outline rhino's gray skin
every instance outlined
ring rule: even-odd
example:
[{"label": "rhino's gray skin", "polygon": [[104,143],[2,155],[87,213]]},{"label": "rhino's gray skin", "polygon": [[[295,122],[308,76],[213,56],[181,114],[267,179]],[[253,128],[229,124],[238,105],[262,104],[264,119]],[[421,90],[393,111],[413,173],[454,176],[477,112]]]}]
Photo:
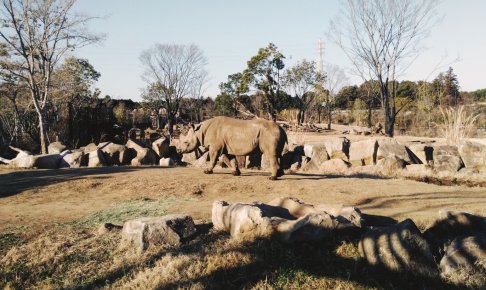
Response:
[{"label": "rhino's gray skin", "polygon": [[186,136],[181,136],[178,151],[181,153],[187,153],[193,151],[200,146],[209,148],[210,163],[209,168],[204,171],[208,174],[213,172],[214,167],[220,154],[227,154],[235,168],[234,175],[240,175],[235,155],[248,155],[255,150],[259,150],[269,159],[271,170],[271,175],[270,179],[275,180],[279,176],[283,175],[283,171],[279,168],[279,162],[284,146],[287,141],[287,137],[285,131],[275,122],[262,119],[244,120],[235,119],[227,117],[215,117],[191,128]]}]

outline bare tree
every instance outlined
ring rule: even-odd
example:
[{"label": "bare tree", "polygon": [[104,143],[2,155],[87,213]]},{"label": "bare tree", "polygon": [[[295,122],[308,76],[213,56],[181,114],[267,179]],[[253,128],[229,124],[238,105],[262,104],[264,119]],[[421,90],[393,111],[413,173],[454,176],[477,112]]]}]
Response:
[{"label": "bare tree", "polygon": [[343,69],[336,65],[330,64],[326,64],[324,69],[326,73],[326,76],[324,84],[325,94],[324,102],[327,113],[328,123],[327,129],[330,130],[331,128],[332,113],[334,109],[336,96],[340,89],[346,84],[348,80],[346,75]]},{"label": "bare tree", "polygon": [[140,59],[145,68],[142,78],[147,83],[147,87],[146,91],[143,95],[144,100],[151,102],[155,101],[160,102],[167,112],[168,116],[168,124],[169,134],[172,135],[172,124],[174,124],[176,116],[179,110],[180,102],[183,97],[190,96],[194,85],[200,82],[201,75],[205,73],[204,68],[207,62],[201,50],[196,45],[156,44],[151,48],[146,50],[141,54]]},{"label": "bare tree", "polygon": [[86,24],[93,18],[79,15],[71,15],[70,11],[77,0],[33,0],[29,1],[13,0],[1,0],[0,21],[2,28],[0,32],[0,39],[5,45],[12,60],[10,66],[6,65],[2,68],[10,71],[18,78],[27,84],[38,118],[41,149],[42,153],[47,153],[47,127],[46,116],[49,99],[53,72],[57,64],[67,51],[98,41],[99,37],[87,33]]},{"label": "bare tree", "polygon": [[314,91],[317,85],[323,82],[325,78],[322,74],[317,71],[315,62],[304,60],[289,68],[285,72],[282,78],[283,84],[288,89],[290,93],[296,96],[300,100],[298,116],[297,120],[299,125],[304,122],[305,113],[313,101],[316,94]]},{"label": "bare tree", "polygon": [[190,90],[190,94],[193,99],[194,97],[195,103],[195,110],[196,120],[198,123],[202,121],[201,111],[203,99],[203,95],[206,91],[209,78],[208,77],[208,73],[205,69],[201,69],[199,73],[195,78],[193,82]]},{"label": "bare tree", "polygon": [[395,119],[397,115],[403,107],[397,109],[395,104],[396,90],[396,78],[407,69],[420,52],[420,43],[426,36],[436,17],[435,10],[438,4],[438,0],[415,0],[411,1],[393,0],[348,0],[339,18],[331,24],[331,38],[341,47],[360,75],[368,75],[367,80],[377,80],[380,85],[380,98],[384,109],[385,133],[389,136],[393,136]]}]

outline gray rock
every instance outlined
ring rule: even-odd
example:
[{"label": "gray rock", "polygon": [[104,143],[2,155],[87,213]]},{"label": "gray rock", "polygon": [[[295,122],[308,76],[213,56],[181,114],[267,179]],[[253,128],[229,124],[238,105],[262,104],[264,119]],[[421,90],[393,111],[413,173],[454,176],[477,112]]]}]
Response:
[{"label": "gray rock", "polygon": [[388,175],[392,175],[405,168],[407,164],[404,160],[395,155],[387,155],[385,158],[378,160],[376,165],[379,171],[383,174]]},{"label": "gray rock", "polygon": [[147,217],[126,221],[123,227],[122,234],[122,245],[124,246],[133,247],[140,251],[145,250],[152,245],[171,245],[173,246],[180,245],[183,240],[190,237],[196,233],[195,226],[192,217],[185,215],[166,215],[168,216],[156,217]]},{"label": "gray rock", "polygon": [[50,143],[48,147],[48,153],[51,154],[59,154],[65,150],[66,148],[66,146],[60,142],[52,142],[54,143]]},{"label": "gray rock", "polygon": [[[409,144],[407,147],[414,156],[423,164],[431,164],[433,160],[433,147],[427,145],[422,143],[416,143],[412,144]],[[419,162],[414,162],[417,163]]]},{"label": "gray rock", "polygon": [[127,149],[128,148],[124,145],[117,144],[110,142],[105,142],[98,144],[98,149],[102,151],[104,155],[104,159],[106,163],[106,165],[122,165],[123,162],[125,157],[123,154]]},{"label": "gray rock", "polygon": [[35,156],[35,160],[34,167],[38,168],[39,169],[55,169],[59,168],[62,158],[61,154],[56,153],[56,154],[37,155]]},{"label": "gray rock", "polygon": [[417,157],[413,158],[416,160],[412,160],[407,149],[405,145],[399,144],[395,139],[382,139],[378,140],[378,144],[377,155],[376,159],[378,160],[393,156],[397,157],[402,160],[409,164],[417,163],[418,159]]},{"label": "gray rock", "polygon": [[429,227],[424,233],[424,235],[436,250],[436,254],[441,251],[444,251],[446,246],[454,239],[460,236],[469,236],[481,232],[486,232],[486,217],[475,215],[469,213],[448,211],[439,211],[439,216],[432,226]]},{"label": "gray rock", "polygon": [[325,145],[321,144],[317,144],[319,145],[304,145],[304,152],[306,157],[310,158],[310,161],[305,164],[305,166],[302,166],[302,170],[308,172],[320,172],[322,163],[328,160],[329,160],[329,158]]},{"label": "gray rock", "polygon": [[459,153],[466,167],[466,168],[470,168],[480,170],[478,171],[486,172],[486,145],[475,142],[469,141],[463,141],[458,147]]},{"label": "gray rock", "polygon": [[82,148],[83,149],[85,154],[89,154],[89,153],[98,149],[98,146],[96,144],[92,143],[91,143],[87,145]]},{"label": "gray rock", "polygon": [[209,152],[206,152],[194,162],[191,164],[195,167],[202,168],[206,167],[209,156]]},{"label": "gray rock", "polygon": [[416,274],[432,277],[438,275],[437,267],[434,261],[430,246],[412,220],[408,219],[395,225],[369,231],[364,234],[361,239],[358,247],[360,254],[370,265],[398,272],[410,272]]},{"label": "gray rock", "polygon": [[289,198],[283,198],[272,201],[268,204],[260,203],[229,203],[222,201],[217,201],[213,203],[212,214],[212,221],[215,229],[229,231],[232,237],[236,239],[252,239],[260,237],[268,237],[273,236],[277,237],[284,242],[311,241],[320,240],[335,234],[344,229],[358,229],[358,227],[353,223],[357,221],[351,217],[351,211],[341,210],[339,212],[345,214],[350,214],[347,218],[341,215],[334,216],[327,212],[322,210],[318,210],[311,205],[305,204],[295,199]]},{"label": "gray rock", "polygon": [[326,138],[324,142],[325,147],[330,158],[333,159],[341,159],[347,161],[349,160],[349,155],[350,143],[349,139],[348,139],[344,137],[335,137],[331,138]]},{"label": "gray rock", "polygon": [[441,260],[440,263],[441,276],[456,284],[463,285],[480,289],[486,287],[486,233],[482,232],[472,236],[466,237],[462,236],[455,239],[452,242],[447,248],[445,254]]},{"label": "gray rock", "polygon": [[411,165],[406,165],[406,169],[407,171],[412,173],[424,175],[431,174],[432,172],[431,167],[425,164],[409,164]]},{"label": "gray rock", "polygon": [[99,149],[95,149],[97,150],[92,151],[87,154],[88,158],[88,162],[87,166],[90,167],[99,167],[104,166],[106,165],[106,161],[105,161],[103,152]]},{"label": "gray rock", "polygon": [[372,165],[376,164],[376,158],[378,146],[377,140],[373,139],[367,139],[369,140],[357,141],[351,143],[349,151],[349,155],[350,163],[354,166]]},{"label": "gray rock", "polygon": [[137,154],[136,155],[131,161],[131,165],[135,166],[146,165],[153,165],[158,164],[158,159],[159,159],[156,153],[151,149],[143,147],[131,140],[128,140],[128,141],[125,147],[130,148],[135,150]]},{"label": "gray rock", "polygon": [[173,160],[170,158],[161,158],[159,161],[159,166],[168,167],[173,167],[175,164],[174,160]]},{"label": "gray rock", "polygon": [[170,141],[168,138],[162,137],[153,142],[152,144],[152,148],[155,153],[160,157],[158,158],[165,158],[169,157],[169,151]]},{"label": "gray rock", "polygon": [[331,160],[324,161],[320,166],[320,172],[325,173],[342,173],[347,171],[350,166],[351,165],[347,162],[341,159],[329,159]]},{"label": "gray rock", "polygon": [[61,153],[62,159],[59,166],[61,168],[79,168],[81,165],[82,160],[84,153],[82,150],[68,151],[68,150]]},{"label": "gray rock", "polygon": [[444,145],[440,146],[434,147],[433,156],[434,168],[438,171],[443,171],[456,172],[461,169],[464,165],[458,150],[455,146]]}]

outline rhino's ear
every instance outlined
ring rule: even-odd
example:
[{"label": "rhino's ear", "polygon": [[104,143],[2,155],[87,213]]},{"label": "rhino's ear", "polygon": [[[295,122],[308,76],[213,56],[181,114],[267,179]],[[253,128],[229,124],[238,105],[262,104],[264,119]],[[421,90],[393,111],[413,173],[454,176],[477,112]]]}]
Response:
[{"label": "rhino's ear", "polygon": [[195,131],[199,130],[201,126],[201,124],[197,124],[193,126],[194,130]]}]

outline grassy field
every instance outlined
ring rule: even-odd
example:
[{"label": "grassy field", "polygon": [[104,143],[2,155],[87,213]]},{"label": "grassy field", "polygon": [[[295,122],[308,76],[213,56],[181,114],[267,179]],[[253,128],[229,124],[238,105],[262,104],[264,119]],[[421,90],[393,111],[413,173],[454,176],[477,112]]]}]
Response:
[{"label": "grassy field", "polygon": [[117,230],[109,231],[99,230],[100,224],[109,221],[119,223],[131,218],[164,214],[165,200],[135,200],[121,203],[105,210],[90,214],[80,219],[38,230],[30,236],[23,236],[14,230],[5,230],[1,237],[2,268],[0,285],[5,288],[24,289],[84,289],[103,287],[109,288],[152,289],[180,288],[201,289],[213,288],[218,289],[252,288],[257,289],[407,289],[453,287],[444,281],[428,279],[424,277],[413,277],[373,271],[359,257],[357,250],[357,241],[353,239],[336,239],[318,243],[284,244],[275,240],[259,240],[248,242],[233,241],[226,233],[213,231],[208,223],[198,224],[198,235],[181,247],[153,247],[143,254],[119,247],[120,234]]},{"label": "grassy field", "polygon": [[[209,176],[194,168],[111,168],[46,171],[0,171],[0,182],[4,185],[0,190],[0,288],[15,289],[89,289],[93,288],[134,289],[343,289],[447,289],[456,287],[447,281],[380,271],[371,268],[359,257],[356,238],[337,237],[318,243],[284,244],[276,240],[234,241],[225,233],[212,230],[210,222],[211,205],[214,200],[241,201],[268,201],[279,196],[293,196],[313,204],[330,202],[356,206],[366,213],[387,216],[399,221],[410,216],[422,230],[432,223],[440,209],[464,210],[486,215],[486,190],[480,187],[442,186],[413,181],[360,176],[287,175],[277,182],[269,181],[265,172],[244,171],[241,177],[232,177],[229,170],[220,170]],[[158,216],[171,213],[187,213],[195,218],[198,231],[197,236],[178,247],[153,246],[142,254],[120,247],[121,235],[119,229],[105,230],[103,223],[123,224],[128,219],[145,216]]]}]

